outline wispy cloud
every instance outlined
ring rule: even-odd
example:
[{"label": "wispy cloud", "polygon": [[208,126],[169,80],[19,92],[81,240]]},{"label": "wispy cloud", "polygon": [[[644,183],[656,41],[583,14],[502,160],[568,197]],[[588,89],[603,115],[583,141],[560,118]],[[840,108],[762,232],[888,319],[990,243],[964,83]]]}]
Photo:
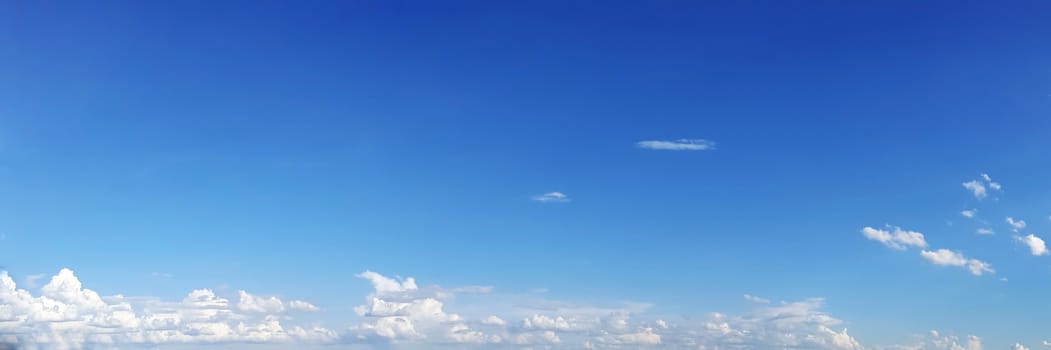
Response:
[{"label": "wispy cloud", "polygon": [[1013,231],[1017,232],[1022,229],[1026,228],[1026,222],[1023,220],[1015,220],[1011,217],[1007,217],[1005,221],[1010,225]]},{"label": "wispy cloud", "polygon": [[986,228],[980,228],[976,230],[977,235],[978,234],[985,235],[990,235],[994,233],[994,231],[990,229]]},{"label": "wispy cloud", "polygon": [[988,190],[999,191],[1003,188],[1000,183],[992,181],[991,177],[987,174],[983,173],[981,175],[981,180],[974,180],[962,183],[962,186],[971,192],[976,198],[981,199],[988,195]]},{"label": "wispy cloud", "polygon": [[650,140],[637,142],[637,146],[641,148],[653,150],[688,151],[692,151],[715,150],[715,142],[703,139],[679,139],[677,140]]},{"label": "wispy cloud", "polygon": [[765,304],[769,304],[770,300],[755,296],[748,294],[744,294],[743,297],[745,300],[756,303]]},{"label": "wispy cloud", "polygon": [[543,203],[569,202],[570,200],[568,196],[561,192],[550,192],[535,196],[532,197],[532,200]]},{"label": "wispy cloud", "polygon": [[969,210],[965,210],[961,211],[961,215],[967,218],[972,218],[976,216],[977,210],[978,209],[971,209]]}]

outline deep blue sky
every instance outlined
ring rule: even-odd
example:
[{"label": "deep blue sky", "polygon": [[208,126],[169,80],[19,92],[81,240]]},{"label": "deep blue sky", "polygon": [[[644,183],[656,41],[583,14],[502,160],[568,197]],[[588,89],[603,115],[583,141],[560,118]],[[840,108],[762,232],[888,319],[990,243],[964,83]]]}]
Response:
[{"label": "deep blue sky", "polygon": [[[350,310],[370,288],[354,275],[366,269],[446,285],[489,285],[513,293],[546,288],[553,299],[609,303],[626,300],[654,303],[653,314],[701,314],[745,309],[743,292],[783,301],[821,296],[861,342],[882,343],[935,329],[980,335],[996,346],[1047,339],[1051,318],[1045,297],[1051,285],[1048,256],[1030,256],[1005,225],[1005,216],[1025,219],[1036,236],[1051,231],[1051,136],[1051,5],[1040,2],[987,3],[962,1],[852,3],[827,1],[593,2],[221,1],[54,3],[29,1],[0,4],[0,234],[0,263],[16,277],[70,268],[99,293],[180,298],[193,288],[227,286],[304,298],[332,310]],[[932,248],[949,248],[994,264],[995,276],[973,276],[963,269],[930,265],[914,250],[899,252],[864,238],[859,230],[889,224],[924,233]],[[705,139],[716,143],[714,151],[662,151],[639,148],[639,140]],[[979,201],[961,186],[987,172],[1004,190]],[[997,234],[975,235],[978,225],[957,213],[975,207]],[[569,203],[541,203],[530,199],[556,190],[569,196]]]}]

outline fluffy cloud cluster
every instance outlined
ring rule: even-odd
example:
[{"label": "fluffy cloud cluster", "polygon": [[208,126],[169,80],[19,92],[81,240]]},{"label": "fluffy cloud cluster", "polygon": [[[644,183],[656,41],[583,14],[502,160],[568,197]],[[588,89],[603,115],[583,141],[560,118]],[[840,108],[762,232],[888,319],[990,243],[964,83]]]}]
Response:
[{"label": "fluffy cloud cluster", "polygon": [[[0,272],[0,333],[9,338],[4,340],[37,348],[58,349],[74,349],[121,344],[215,343],[222,342],[288,342],[295,341],[324,342],[337,339],[335,332],[319,327],[289,327],[282,324],[282,312],[287,311],[282,300],[271,297],[259,297],[241,291],[240,302],[236,305],[206,289],[192,291],[180,302],[163,302],[155,300],[133,300],[119,295],[106,297],[84,287],[71,270],[63,269],[41,288],[39,297],[19,288],[7,272]],[[310,305],[300,300],[297,305]]]},{"label": "fluffy cloud cluster", "polygon": [[815,299],[769,306],[767,299],[746,295],[757,306],[751,313],[734,317],[715,312],[706,319],[696,320],[685,319],[678,324],[660,319],[647,320],[637,319],[636,311],[644,310],[648,305],[634,304],[619,308],[598,308],[551,302],[535,307],[519,306],[506,311],[506,315],[470,317],[449,311],[445,301],[455,297],[455,290],[438,287],[419,287],[412,278],[397,279],[370,272],[357,275],[371,282],[374,290],[355,311],[366,321],[351,328],[354,340],[362,342],[380,342],[392,345],[436,347],[443,346],[482,348],[554,346],[571,349],[664,348],[674,349],[721,348],[799,348],[822,349],[862,349],[861,345],[841,327],[842,321],[822,312],[823,299]]},{"label": "fluffy cloud cluster", "polygon": [[974,180],[962,183],[962,186],[973,194],[975,198],[982,199],[988,195],[988,190],[1000,191],[1002,187],[998,182],[994,182],[989,175],[983,173],[981,176],[982,180]]}]

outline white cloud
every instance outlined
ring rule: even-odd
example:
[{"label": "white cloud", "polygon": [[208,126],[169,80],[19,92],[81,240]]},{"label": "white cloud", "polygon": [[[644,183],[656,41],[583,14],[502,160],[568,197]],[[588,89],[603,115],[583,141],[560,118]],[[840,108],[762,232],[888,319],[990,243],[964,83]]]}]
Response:
[{"label": "white cloud", "polygon": [[903,230],[896,226],[893,231],[882,230],[869,227],[865,227],[860,231],[867,239],[877,241],[892,249],[903,250],[910,246],[921,248],[926,248],[927,244],[923,234],[918,232]]},{"label": "white cloud", "polygon": [[971,191],[975,198],[981,199],[987,196],[987,191],[985,186],[981,182],[974,180],[962,183],[963,187]]},{"label": "white cloud", "polygon": [[34,275],[29,275],[24,278],[24,282],[27,288],[34,288],[38,287],[38,281],[48,276],[45,274],[32,274]]},{"label": "white cloud", "polygon": [[637,142],[637,146],[641,148],[653,150],[689,151],[715,150],[715,143],[711,141],[702,139],[679,139],[677,140],[669,140],[665,141],[659,140],[653,140]]},{"label": "white cloud", "polygon": [[371,271],[365,271],[355,276],[357,277],[369,280],[372,284],[377,293],[383,293],[402,292],[416,290],[418,289],[413,278],[411,277],[407,278],[400,282],[396,280]]},{"label": "white cloud", "polygon": [[545,203],[568,202],[570,201],[569,197],[563,193],[555,191],[557,192],[550,192],[532,197],[532,200],[539,202]]},{"label": "white cloud", "polygon": [[71,270],[63,269],[41,288],[39,297],[18,287],[7,272],[0,272],[0,333],[12,335],[15,342],[27,344],[32,348],[51,349],[72,349],[93,348],[97,345],[136,344],[140,345],[217,343],[222,342],[280,343],[287,342],[330,342],[338,339],[336,332],[316,326],[306,328],[284,323],[277,316],[268,314],[242,313],[232,307],[228,300],[207,289],[194,290],[180,302],[166,302],[151,298],[127,298],[119,295],[104,297],[85,287]]},{"label": "white cloud", "polygon": [[936,265],[946,266],[965,267],[975,276],[980,276],[986,273],[995,273],[990,264],[976,259],[969,259],[964,257],[962,253],[957,252],[946,249],[939,249],[935,251],[922,250],[921,255],[923,258]]},{"label": "white cloud", "polygon": [[503,326],[507,324],[507,322],[500,318],[496,316],[492,315],[488,316],[480,321],[484,324],[489,325]]},{"label": "white cloud", "polygon": [[1006,221],[1011,227],[1013,231],[1017,232],[1022,229],[1026,228],[1026,222],[1023,220],[1015,220],[1011,217],[1006,217]]},{"label": "white cloud", "polygon": [[294,311],[311,312],[315,312],[320,311],[320,308],[311,303],[305,301],[297,300],[292,300],[288,302],[288,309]]},{"label": "white cloud", "polygon": [[1042,340],[1042,345],[1046,347],[1051,347],[1051,341],[1044,340],[1043,342]]},{"label": "white cloud", "polygon": [[766,299],[748,294],[744,294],[743,296],[745,300],[756,303],[764,304],[768,304],[771,302],[767,299]]},{"label": "white cloud", "polygon": [[1001,185],[997,182],[992,181],[991,177],[988,174],[982,173],[981,176],[983,179],[988,185],[990,189],[998,191],[1001,190]]},{"label": "white cloud", "polygon": [[990,235],[994,233],[994,231],[990,229],[986,228],[980,228],[976,230],[977,235],[978,234],[986,235]]},{"label": "white cloud", "polygon": [[1032,234],[1024,236],[1017,236],[1016,239],[1022,242],[1028,246],[1031,252],[1031,254],[1035,256],[1046,255],[1049,253],[1044,240]]},{"label": "white cloud", "polygon": [[931,330],[924,344],[919,344],[912,346],[898,347],[902,349],[934,349],[957,350],[982,350],[982,345],[981,338],[970,334],[962,343],[956,335],[941,335],[937,330]]},{"label": "white cloud", "polygon": [[1012,350],[1029,350],[1028,348],[1019,343],[1015,343],[1012,347]]},{"label": "white cloud", "polygon": [[285,308],[284,304],[279,298],[271,296],[269,297],[263,297],[250,294],[243,290],[238,292],[240,300],[237,305],[240,310],[247,312],[269,313],[271,314],[284,312]]},{"label": "white cloud", "polygon": [[968,210],[964,210],[960,212],[961,215],[967,218],[971,218],[975,217],[976,213],[977,213],[977,209],[972,209]]}]

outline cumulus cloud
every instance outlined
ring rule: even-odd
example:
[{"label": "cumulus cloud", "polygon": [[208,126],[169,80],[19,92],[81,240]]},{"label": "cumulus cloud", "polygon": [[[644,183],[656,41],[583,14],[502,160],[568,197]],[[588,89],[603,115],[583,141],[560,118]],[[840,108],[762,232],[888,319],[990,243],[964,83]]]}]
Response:
[{"label": "cumulus cloud", "polygon": [[966,267],[974,276],[980,276],[986,273],[995,273],[990,264],[976,259],[968,259],[961,253],[945,249],[939,249],[934,251],[922,250],[921,255],[923,258],[936,265],[945,266]]},{"label": "cumulus cloud", "polygon": [[11,335],[13,341],[45,349],[73,349],[90,348],[96,345],[114,346],[120,344],[140,345],[179,344],[196,344],[230,342],[276,343],[301,341],[306,342],[329,342],[337,339],[336,332],[316,326],[306,327],[284,323],[277,315],[266,313],[245,313],[228,300],[207,289],[194,290],[179,302],[165,302],[151,298],[141,299],[127,298],[119,295],[104,297],[90,289],[85,288],[72,270],[63,269],[40,288],[40,296],[35,296],[25,289],[19,289],[7,272],[0,272],[0,334]]},{"label": "cumulus cloud", "polygon": [[637,142],[637,146],[641,148],[653,150],[687,151],[692,151],[715,150],[715,143],[711,141],[702,139],[679,139],[677,140],[650,140]]},{"label": "cumulus cloud", "polygon": [[974,180],[962,183],[963,187],[970,191],[976,198],[981,199],[988,195],[988,190],[996,191],[1000,191],[1002,188],[1001,184],[993,181],[989,175],[983,173],[981,176],[981,180]]},{"label": "cumulus cloud", "polygon": [[987,191],[985,186],[981,182],[974,180],[962,183],[963,187],[972,192],[975,198],[981,199],[987,196]]},{"label": "cumulus cloud", "polygon": [[921,248],[926,248],[927,244],[923,234],[915,231],[909,231],[896,227],[892,231],[876,229],[871,227],[865,227],[860,231],[867,239],[877,241],[893,249],[904,250],[909,246]]},{"label": "cumulus cloud", "polygon": [[972,218],[976,216],[977,210],[978,209],[971,209],[969,210],[964,210],[960,212],[961,215],[967,218]]},{"label": "cumulus cloud", "polygon": [[1030,250],[1031,254],[1035,256],[1046,255],[1049,253],[1044,240],[1032,234],[1028,234],[1030,235],[1016,237],[1016,239],[1027,245]]},{"label": "cumulus cloud", "polygon": [[1026,222],[1023,220],[1015,220],[1011,217],[1006,217],[1006,221],[1012,229],[1013,231],[1017,232],[1022,229],[1026,228]]},{"label": "cumulus cloud", "polygon": [[550,192],[539,195],[532,197],[532,200],[543,203],[550,203],[569,202],[570,200],[568,196],[561,192]]},{"label": "cumulus cloud", "polygon": [[985,235],[989,235],[994,234],[994,231],[990,229],[986,228],[980,228],[976,230],[977,235],[978,234]]},{"label": "cumulus cloud", "polygon": [[1023,345],[1019,343],[1015,343],[1012,347],[1012,350],[1029,350],[1028,348]]},{"label": "cumulus cloud", "polygon": [[1051,341],[1044,340],[1043,342],[1042,340],[1042,345],[1046,347],[1051,347]]}]

